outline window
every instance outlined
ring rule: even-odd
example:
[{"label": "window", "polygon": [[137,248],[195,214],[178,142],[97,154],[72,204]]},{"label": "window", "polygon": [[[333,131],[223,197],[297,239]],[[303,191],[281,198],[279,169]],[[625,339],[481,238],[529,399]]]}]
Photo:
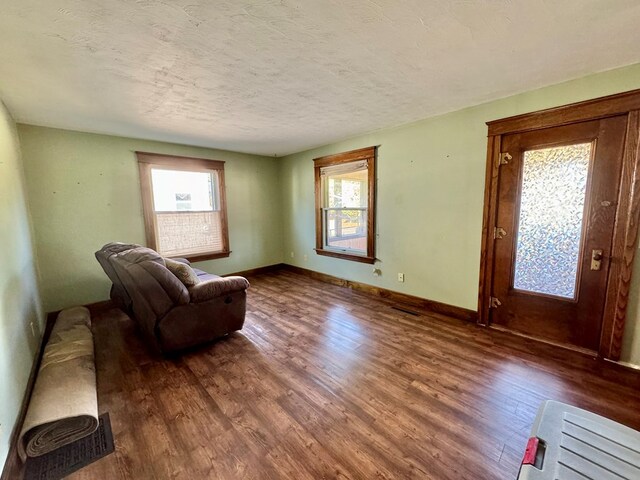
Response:
[{"label": "window", "polygon": [[224,162],[219,161],[136,152],[139,165],[147,245],[167,257],[185,257],[194,261],[225,257],[230,255],[228,236],[225,199],[224,176]]},{"label": "window", "polygon": [[352,260],[371,264],[375,262],[374,222],[375,216],[375,166],[376,146],[314,159],[316,204],[316,250],[317,254]]}]

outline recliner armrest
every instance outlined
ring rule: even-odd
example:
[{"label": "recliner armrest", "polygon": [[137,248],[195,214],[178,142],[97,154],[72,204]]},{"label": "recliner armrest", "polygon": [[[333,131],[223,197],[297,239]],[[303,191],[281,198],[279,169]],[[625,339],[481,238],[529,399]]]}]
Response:
[{"label": "recliner armrest", "polygon": [[191,302],[196,303],[200,303],[220,296],[229,293],[246,290],[250,285],[246,278],[238,276],[229,276],[231,277],[216,278],[199,283],[193,286],[188,289],[191,297]]}]

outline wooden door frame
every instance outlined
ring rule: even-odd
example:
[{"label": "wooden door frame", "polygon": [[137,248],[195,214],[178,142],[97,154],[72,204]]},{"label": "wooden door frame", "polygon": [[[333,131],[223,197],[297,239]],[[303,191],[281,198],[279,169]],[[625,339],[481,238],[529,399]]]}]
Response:
[{"label": "wooden door frame", "polygon": [[627,115],[627,127],[623,152],[622,171],[616,209],[612,249],[598,355],[604,359],[619,360],[621,352],[634,258],[637,242],[640,217],[640,89],[622,93],[488,122],[487,164],[486,169],[478,306],[478,324],[489,326],[490,297],[493,285],[494,239],[494,229],[496,222],[499,166],[502,138],[506,135],[594,120],[620,115]]}]

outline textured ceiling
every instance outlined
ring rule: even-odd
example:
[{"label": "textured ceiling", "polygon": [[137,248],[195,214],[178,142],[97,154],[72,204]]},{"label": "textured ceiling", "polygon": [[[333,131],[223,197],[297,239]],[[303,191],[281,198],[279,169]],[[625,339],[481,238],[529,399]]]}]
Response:
[{"label": "textured ceiling", "polygon": [[18,121],[70,129],[155,139],[271,155],[290,153],[381,128],[393,126],[640,60],[640,0],[337,0],[172,1],[146,0],[2,0],[0,7],[0,95]]}]

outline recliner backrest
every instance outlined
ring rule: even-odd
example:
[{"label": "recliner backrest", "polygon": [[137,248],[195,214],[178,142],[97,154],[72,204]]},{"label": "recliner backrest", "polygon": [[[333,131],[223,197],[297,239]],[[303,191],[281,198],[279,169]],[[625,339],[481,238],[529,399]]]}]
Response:
[{"label": "recliner backrest", "polygon": [[164,316],[173,306],[189,303],[190,298],[188,290],[177,277],[166,268],[164,258],[153,250],[143,247],[137,247],[109,256],[108,260],[113,267],[132,301],[133,314],[145,333],[151,336],[155,336],[155,328],[158,320]]},{"label": "recliner backrest", "polygon": [[120,307],[126,310],[130,309],[131,305],[131,299],[123,285],[115,270],[109,261],[109,257],[118,253],[135,248],[141,245],[117,242],[111,242],[104,245],[99,251],[95,252],[95,257],[112,283],[112,291],[111,297],[114,302],[118,303]]}]

